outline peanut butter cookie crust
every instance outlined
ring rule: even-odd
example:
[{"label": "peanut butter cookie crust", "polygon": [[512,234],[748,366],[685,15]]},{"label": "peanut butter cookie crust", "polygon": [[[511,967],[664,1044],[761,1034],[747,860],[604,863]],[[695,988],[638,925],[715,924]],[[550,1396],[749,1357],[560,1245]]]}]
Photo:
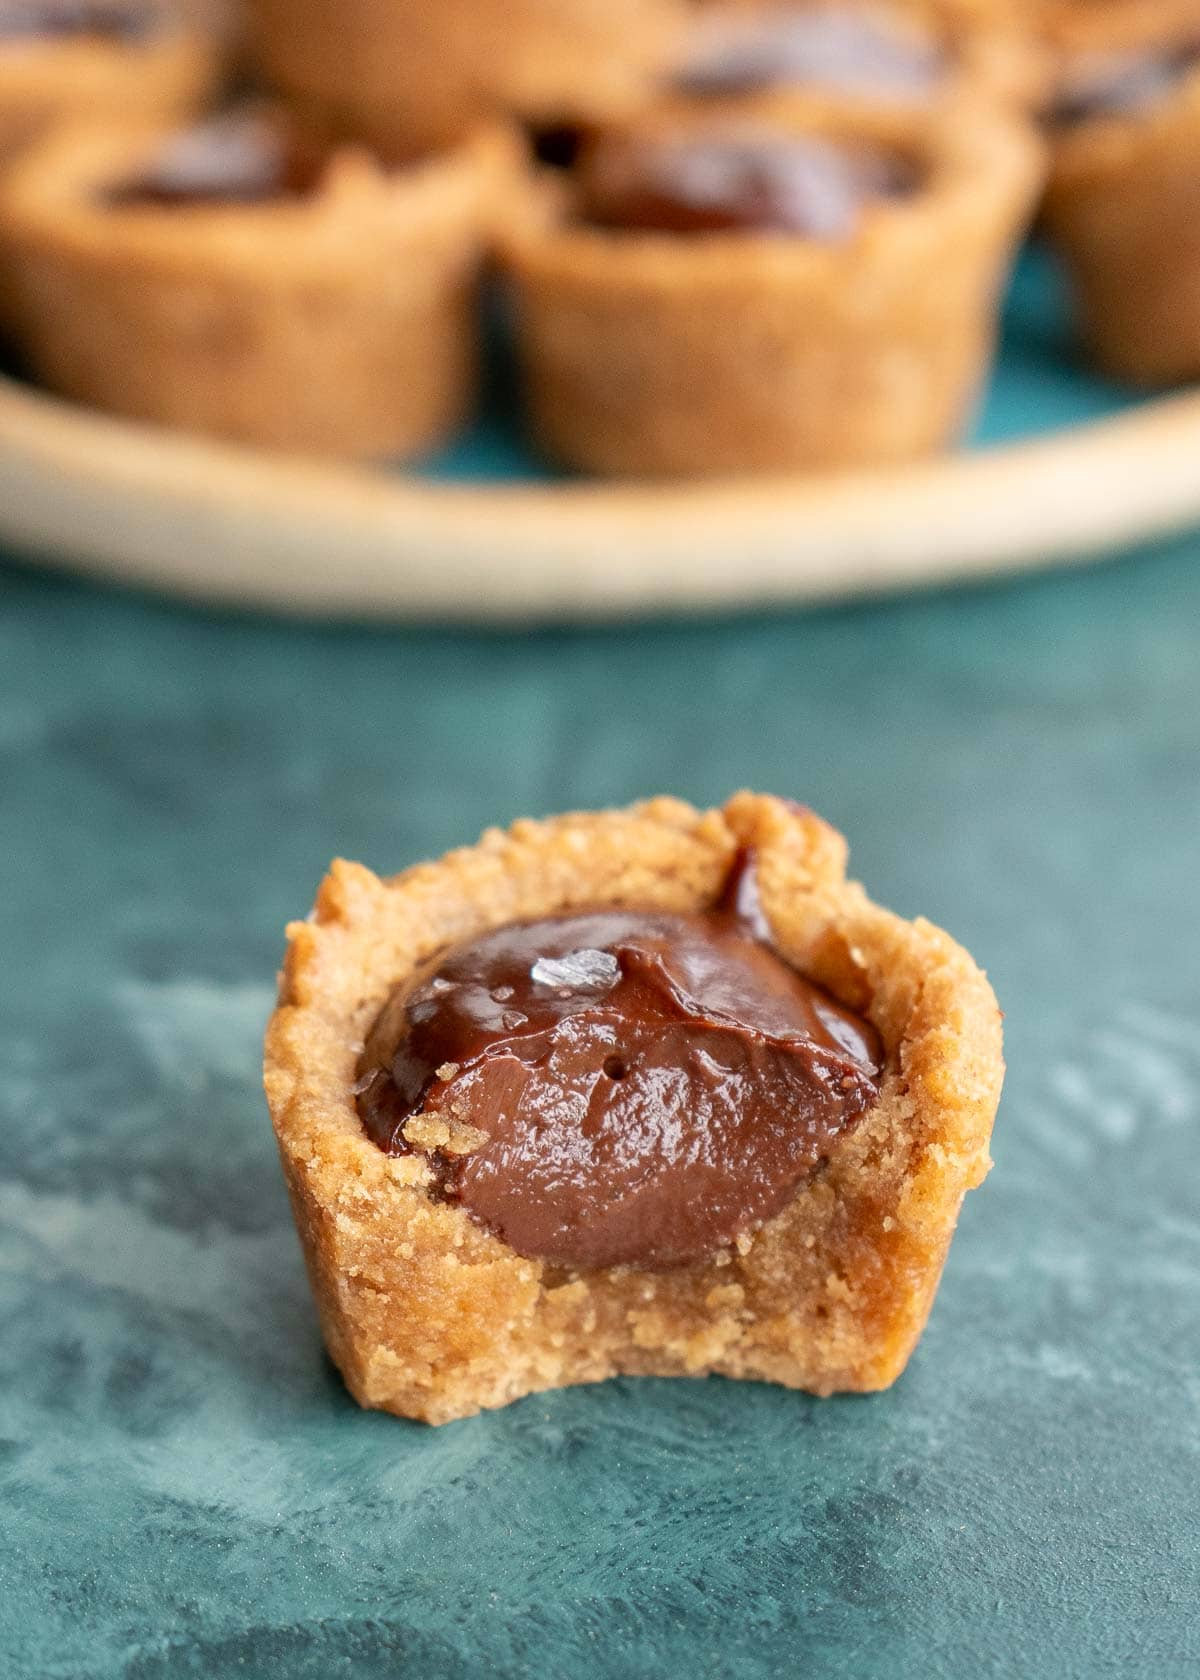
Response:
[{"label": "peanut butter cookie crust", "polygon": [[272,447],[348,456],[400,457],[429,449],[457,427],[472,403],[476,373],[476,286],[490,221],[516,170],[519,147],[503,130],[481,130],[453,147],[393,171],[354,147],[324,147],[321,137],[300,130],[299,143],[316,146],[322,159],[308,190],[249,202],[215,200],[163,205],[136,189],[181,136],[164,126],[110,126],[61,130],[23,157],[0,186],[0,233],[15,331],[38,378],[64,396],[124,415]]},{"label": "peanut butter cookie crust", "polygon": [[[912,159],[921,181],[909,198],[867,203],[852,237],[835,241],[750,232],[686,238],[594,228],[579,219],[574,201],[553,183],[531,196],[502,238],[502,252],[513,284],[532,423],[548,454],[593,472],[638,476],[774,470],[825,470],[919,458],[945,445],[963,426],[985,374],[995,329],[997,298],[1041,180],[1041,148],[1026,124],[988,111],[914,115],[864,111],[796,111],[773,119],[778,134],[885,147]],[[721,120],[676,113],[623,130],[635,139],[720,134]]]},{"label": "peanut butter cookie crust", "polygon": [[1063,254],[1078,297],[1084,333],[1097,359],[1108,371],[1139,384],[1156,385],[1194,377],[1200,370],[1200,239],[1195,182],[1200,166],[1200,27],[1194,7],[1187,3],[1148,5],[1141,0],[1098,0],[1091,6],[1061,7],[1054,15],[1053,34],[1065,87],[1073,64],[1163,62],[1164,85],[1111,102],[1099,97],[1091,110],[1083,101],[1069,122],[1056,128],[1045,214],[1047,229]]},{"label": "peanut butter cookie crust", "polygon": [[[326,1343],[359,1402],[437,1424],[541,1390],[625,1373],[754,1377],[820,1393],[886,1388],[903,1369],[929,1312],[964,1193],[986,1175],[990,1133],[1002,1079],[1000,1018],[990,986],[965,952],[927,922],[902,922],[845,879],[845,843],[819,819],[777,800],[744,794],[709,814],[665,798],[623,811],[568,816],[487,833],[477,845],[384,883],[359,865],[336,863],[308,920],[294,925],[266,1049],[266,1090]],[[362,1043],[397,981],[441,949],[498,927],[597,904],[689,912],[714,902],[740,848],[754,847],[763,906],[780,956],[871,1022],[887,1053],[879,1099],[781,1213],[704,1262],[657,1271],[629,1265],[575,1273],[522,1256],[433,1191],[433,1175],[423,1154],[387,1155],[364,1134],[354,1100]]]}]

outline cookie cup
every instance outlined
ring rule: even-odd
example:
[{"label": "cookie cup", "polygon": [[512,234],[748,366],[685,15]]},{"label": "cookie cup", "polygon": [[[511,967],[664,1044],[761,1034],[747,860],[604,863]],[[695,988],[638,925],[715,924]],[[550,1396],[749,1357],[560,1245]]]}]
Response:
[{"label": "cookie cup", "polygon": [[342,456],[399,457],[425,451],[454,431],[472,406],[477,366],[475,291],[491,213],[516,169],[517,144],[502,131],[481,131],[451,150],[391,171],[356,149],[334,149],[310,195],[255,205],[161,207],[106,204],[105,190],[139,176],[169,136],[161,127],[61,131],[23,157],[0,187],[0,242],[8,267],[11,315],[28,362],[38,379],[63,396],[123,415],[268,447]]},{"label": "cookie cup", "polygon": [[[525,823],[386,882],[355,864],[335,863],[308,921],[294,924],[266,1046],[265,1086],[326,1345],[359,1403],[437,1424],[534,1392],[624,1374],[691,1375],[715,1372],[827,1393],[883,1389],[901,1373],[928,1316],[964,1193],[983,1179],[1003,1071],[999,1012],[987,981],[961,947],[924,921],[908,923],[873,905],[845,875],[845,842],[816,817],[775,799],[745,795],[708,814],[667,798],[625,810]],[[660,1272],[627,1267],[576,1274],[518,1255],[457,1207],[438,1200],[424,1156],[388,1157],[365,1137],[355,1108],[355,1076],[365,1036],[395,985],[441,948],[501,925],[603,904],[689,911],[712,904],[740,846],[757,847],[759,887],[779,952],[876,1024],[888,1056],[880,1099],[782,1213],[704,1263]]]},{"label": "cookie cup", "polygon": [[251,17],[258,55],[266,75],[287,95],[349,132],[379,143],[437,139],[456,131],[466,116],[511,113],[534,122],[602,119],[623,113],[645,101],[653,78],[665,63],[687,17],[689,0],[439,0],[439,4],[360,0],[252,0]]},{"label": "cookie cup", "polygon": [[[552,182],[540,182],[502,233],[501,250],[513,291],[530,418],[540,444],[552,458],[598,473],[643,476],[829,469],[902,461],[930,454],[954,439],[970,415],[987,369],[996,330],[999,296],[1041,178],[1041,148],[1026,124],[984,110],[918,115],[798,107],[772,120],[773,131],[884,144],[913,159],[923,179],[911,198],[867,202],[853,236],[838,244],[773,232],[676,236],[595,229],[576,219],[571,197]],[[726,119],[673,114],[629,131],[648,135],[714,132]]]},{"label": "cookie cup", "polygon": [[[1064,258],[1079,307],[1082,329],[1093,356],[1106,371],[1139,385],[1152,386],[1185,380],[1200,374],[1200,67],[1199,63],[1168,94],[1142,109],[1084,119],[1056,136],[1043,215],[1047,231]],[[1057,16],[1054,38],[1060,52],[1133,52],[1197,40],[1195,4],[1149,6],[1110,0]]]}]

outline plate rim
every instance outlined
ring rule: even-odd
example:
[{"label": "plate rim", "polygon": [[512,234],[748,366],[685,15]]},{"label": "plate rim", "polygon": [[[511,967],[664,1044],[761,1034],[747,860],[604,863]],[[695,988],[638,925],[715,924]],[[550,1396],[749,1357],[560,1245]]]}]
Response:
[{"label": "plate rim", "polygon": [[837,600],[985,579],[1093,559],[1179,530],[1200,519],[1200,389],[1164,395],[1068,428],[909,465],[820,476],[780,476],[667,483],[560,481],[447,482],[351,464],[266,452],[94,412],[0,375],[0,535],[12,548],[66,571],[141,586],[208,603],[309,616],[466,623],[601,620],[668,612],[702,613]]}]

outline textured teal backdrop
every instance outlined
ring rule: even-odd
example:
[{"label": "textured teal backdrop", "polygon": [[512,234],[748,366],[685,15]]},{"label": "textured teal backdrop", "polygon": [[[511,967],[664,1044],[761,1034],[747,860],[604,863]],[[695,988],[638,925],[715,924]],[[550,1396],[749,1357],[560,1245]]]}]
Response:
[{"label": "textured teal backdrop", "polygon": [[[196,613],[8,570],[0,582],[0,1674],[78,1680],[604,1677],[1186,1676],[1200,1671],[1200,944],[1200,544],[1194,541],[1082,574],[886,605],[703,626],[505,636],[293,628]],[[1011,1070],[989,1184],[970,1201],[929,1333],[901,1384],[884,1397],[820,1402],[749,1384],[629,1382],[541,1398],[437,1432],[358,1412],[321,1356],[258,1085],[259,1041],[286,919],[303,910],[334,851],[389,870],[472,837],[488,822],[666,789],[712,802],[743,782],[811,801],[852,836],[857,869],[882,901],[944,921],[988,965],[1007,1011]]]},{"label": "textured teal backdrop", "polygon": [[[0,1677],[4,1680],[394,1680],[673,1680],[1195,1677],[1200,1656],[1200,538],[1092,572],[885,605],[701,626],[506,636],[307,629],[195,613],[0,569]],[[883,902],[945,922],[990,969],[1008,1015],[1009,1084],[995,1139],[996,1173],[968,1209],[930,1330],[905,1378],[890,1395],[822,1403],[752,1385],[623,1382],[539,1399],[437,1432],[356,1411],[321,1355],[258,1085],[259,1044],[286,920],[305,909],[329,857],[340,850],[388,872],[516,816],[670,791],[711,803],[744,783],[810,801],[852,837],[855,868]],[[1052,275],[1035,259],[1021,270],[980,437],[1045,428],[1112,408],[1117,394],[1078,373]],[[489,423],[439,467],[457,476],[525,469],[510,429]]]}]

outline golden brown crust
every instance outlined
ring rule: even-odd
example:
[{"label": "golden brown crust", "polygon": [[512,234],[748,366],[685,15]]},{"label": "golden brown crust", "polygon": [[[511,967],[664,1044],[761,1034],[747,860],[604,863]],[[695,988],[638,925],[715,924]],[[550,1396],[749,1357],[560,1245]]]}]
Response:
[{"label": "golden brown crust", "polygon": [[423,451],[453,431],[471,402],[475,377],[475,294],[488,220],[518,162],[516,143],[502,131],[482,131],[452,150],[392,174],[351,148],[334,153],[314,195],[257,206],[169,209],[108,207],[98,197],[105,187],[137,175],[168,132],[156,126],[62,130],[25,155],[0,186],[0,242],[8,267],[11,315],[35,373],[58,393],[126,415],[274,447],[351,456],[398,456]]},{"label": "golden brown crust", "polygon": [[254,0],[252,11],[259,53],[266,72],[281,89],[368,139],[385,144],[397,138],[425,140],[456,132],[465,115],[486,116],[505,111],[542,122],[603,118],[628,111],[644,101],[656,70],[666,61],[687,14],[687,0],[438,0],[438,4],[359,0]]},{"label": "golden brown crust", "polygon": [[164,29],[142,41],[127,43],[94,39],[38,39],[0,50],[0,158],[5,158],[61,120],[112,119],[134,122],[182,115],[199,108],[215,82],[221,66],[221,41],[216,33],[197,26]]},{"label": "golden brown crust", "polygon": [[[914,155],[926,176],[914,197],[868,204],[856,235],[839,244],[770,235],[724,234],[698,238],[618,233],[574,225],[546,193],[532,199],[502,237],[502,253],[512,278],[533,424],[549,454],[600,473],[639,475],[755,470],[827,469],[904,460],[932,453],[960,429],[982,381],[994,337],[997,295],[1040,179],[1041,147],[1026,124],[995,113],[954,109],[936,115],[799,109],[776,118],[779,130],[876,141]],[[711,131],[712,118],[674,114],[640,123],[633,133]]]},{"label": "golden brown crust", "polygon": [[[1045,210],[1046,226],[1066,259],[1079,301],[1085,334],[1100,364],[1117,375],[1148,386],[1185,379],[1200,373],[1200,222],[1196,186],[1200,171],[1200,69],[1195,69],[1172,92],[1144,108],[1124,114],[1097,115],[1065,130],[1055,144]],[[1149,6],[1141,0],[1099,0],[1090,8],[1078,5],[1056,19],[1056,42],[1065,52],[1123,52],[1196,39],[1196,14],[1191,0],[1178,5]]]},{"label": "golden brown crust", "polygon": [[[294,924],[266,1048],[265,1086],[327,1346],[359,1402],[438,1424],[536,1391],[623,1373],[761,1378],[820,1393],[885,1388],[901,1372],[927,1318],[964,1192],[983,1180],[1003,1071],[999,1012],[987,981],[964,951],[926,922],[907,923],[870,903],[859,886],[845,881],[845,842],[814,815],[771,798],[740,794],[723,810],[703,813],[666,798],[629,809],[522,823],[385,883],[357,864],[335,863],[308,921]],[[889,1053],[881,1099],[864,1122],[835,1146],[827,1169],[777,1218],[707,1264],[657,1274],[626,1268],[571,1277],[515,1254],[458,1209],[430,1199],[422,1156],[387,1157],[362,1134],[352,1092],[363,1037],[395,983],[438,948],[505,923],[598,903],[688,909],[712,902],[740,845],[756,846],[762,898],[781,953],[875,1023]]]},{"label": "golden brown crust", "polygon": [[1194,40],[1197,22],[1195,0],[1041,0],[1038,18],[1041,33],[1058,55],[1082,52],[1133,51],[1173,39]]}]

